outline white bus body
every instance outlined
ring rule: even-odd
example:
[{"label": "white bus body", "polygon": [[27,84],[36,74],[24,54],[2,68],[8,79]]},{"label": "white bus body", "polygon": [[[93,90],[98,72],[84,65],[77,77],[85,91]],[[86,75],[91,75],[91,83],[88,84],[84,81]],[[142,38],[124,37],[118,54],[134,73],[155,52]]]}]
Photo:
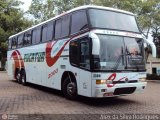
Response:
[{"label": "white bus body", "polygon": [[[85,10],[87,11],[87,20],[90,15],[89,23],[91,24],[91,19],[96,14],[88,13],[89,9],[95,9],[101,10],[110,11],[117,14],[122,14],[134,17],[132,13],[120,10],[110,8],[93,6],[83,6],[69,11],[64,14],[54,18],[35,26],[10,37],[9,40],[9,50],[7,55],[8,63],[8,74],[11,80],[16,79],[19,83],[26,84],[27,82],[36,84],[63,91],[64,95],[68,98],[73,99],[76,95],[80,95],[90,97],[112,97],[122,95],[126,95],[134,93],[143,91],[147,84],[145,80],[146,74],[144,54],[142,34],[138,32],[133,31],[126,27],[128,30],[121,30],[114,28],[115,29],[108,28],[104,29],[94,27],[93,29],[85,28],[81,31],[67,37],[55,39],[58,21],[62,17],[66,15],[70,15],[70,16],[78,11]],[[50,40],[43,42],[44,36],[47,38],[43,32],[45,29],[44,25],[48,24],[53,21],[56,21],[53,26],[55,35],[52,36],[52,40]],[[130,46],[128,41],[133,41],[132,45],[137,47],[137,57],[132,58],[131,53],[127,53]],[[39,43],[33,44],[34,37],[34,29],[36,28],[38,32],[38,27],[41,27],[41,32],[40,39]],[[122,53],[118,57],[114,58],[112,56],[114,51],[119,44],[121,44],[119,52]],[[31,32],[31,42],[25,42],[26,33]],[[75,24],[69,22],[70,26],[71,26],[68,34],[72,33],[72,24]],[[105,45],[105,40],[110,41]],[[92,21],[97,25],[96,21]],[[63,21],[61,26],[63,29]],[[102,59],[105,55],[106,59]],[[111,48],[115,46],[115,49]],[[48,31],[46,35],[50,32]]]}]

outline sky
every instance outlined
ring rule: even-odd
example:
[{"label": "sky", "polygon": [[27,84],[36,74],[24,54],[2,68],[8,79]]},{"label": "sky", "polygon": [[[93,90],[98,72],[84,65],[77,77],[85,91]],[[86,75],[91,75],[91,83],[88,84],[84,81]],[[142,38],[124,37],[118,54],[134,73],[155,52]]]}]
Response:
[{"label": "sky", "polygon": [[24,11],[27,11],[28,10],[32,0],[20,0],[18,1],[22,1],[24,4],[19,7]]}]

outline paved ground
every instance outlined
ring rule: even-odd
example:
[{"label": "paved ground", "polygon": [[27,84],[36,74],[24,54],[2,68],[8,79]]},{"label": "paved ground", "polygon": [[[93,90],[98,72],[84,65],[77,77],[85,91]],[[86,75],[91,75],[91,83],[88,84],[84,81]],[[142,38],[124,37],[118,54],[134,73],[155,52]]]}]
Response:
[{"label": "paved ground", "polygon": [[31,84],[28,86],[23,86],[13,81],[9,81],[7,76],[5,72],[0,72],[0,114],[5,114],[3,113],[10,114],[160,114],[160,82],[158,81],[152,81],[148,82],[148,86],[143,94],[137,94],[115,98],[97,99],[91,99],[83,97],[80,97],[80,100],[76,101],[71,101],[66,99],[62,96],[61,92],[54,90]]}]

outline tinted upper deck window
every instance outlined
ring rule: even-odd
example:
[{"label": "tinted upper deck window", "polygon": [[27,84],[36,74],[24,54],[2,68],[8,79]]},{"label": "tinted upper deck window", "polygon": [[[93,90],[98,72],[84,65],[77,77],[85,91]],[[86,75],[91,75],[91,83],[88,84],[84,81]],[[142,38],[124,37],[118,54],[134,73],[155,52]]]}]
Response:
[{"label": "tinted upper deck window", "polygon": [[43,26],[42,31],[42,40],[43,42],[47,41],[47,33],[48,25],[47,24]]},{"label": "tinted upper deck window", "polygon": [[39,27],[35,29],[32,31],[32,44],[36,44],[40,43],[41,39],[41,27]]},{"label": "tinted upper deck window", "polygon": [[55,30],[55,39],[61,38],[61,33],[62,29],[61,31],[62,27],[62,19],[58,19],[57,21],[56,19]]},{"label": "tinted upper deck window", "polygon": [[47,39],[48,41],[53,39],[54,31],[54,22],[53,21],[48,23],[47,34]]},{"label": "tinted upper deck window", "polygon": [[31,44],[31,43],[32,32],[31,31],[27,31],[24,35],[24,46],[27,46]]},{"label": "tinted upper deck window", "polygon": [[17,37],[13,37],[15,38],[12,38],[12,44],[11,42],[12,46],[12,50],[13,49],[17,48]]},{"label": "tinted upper deck window", "polygon": [[70,17],[71,16],[67,15],[63,17],[62,24],[62,30],[61,37],[65,37],[69,35],[69,30],[70,26],[69,28],[70,24]]},{"label": "tinted upper deck window", "polygon": [[89,16],[91,27],[95,28],[96,26],[96,28],[111,29],[127,31],[136,32],[140,32],[134,15],[127,14],[113,11],[102,10],[100,9],[89,9]]},{"label": "tinted upper deck window", "polygon": [[81,11],[76,12],[72,14],[72,19],[71,30],[71,34],[76,33],[89,27],[88,26],[86,11],[85,10],[81,10]]},{"label": "tinted upper deck window", "polygon": [[23,45],[23,34],[22,34],[18,36],[18,47],[22,47]]}]

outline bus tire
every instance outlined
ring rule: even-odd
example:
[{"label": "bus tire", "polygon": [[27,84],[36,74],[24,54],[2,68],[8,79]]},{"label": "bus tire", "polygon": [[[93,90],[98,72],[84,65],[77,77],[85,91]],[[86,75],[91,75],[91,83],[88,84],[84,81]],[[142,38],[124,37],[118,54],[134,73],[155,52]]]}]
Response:
[{"label": "bus tire", "polygon": [[16,70],[16,75],[15,76],[16,80],[20,85],[21,83],[21,79],[20,81],[21,77],[21,73],[19,69]]},{"label": "bus tire", "polygon": [[77,98],[77,86],[75,81],[69,81],[71,80],[67,77],[63,82],[62,89],[62,91],[64,95],[67,99],[74,100]]},{"label": "bus tire", "polygon": [[22,85],[26,86],[27,84],[26,79],[26,75],[25,70],[22,70],[21,75],[21,81]]}]

